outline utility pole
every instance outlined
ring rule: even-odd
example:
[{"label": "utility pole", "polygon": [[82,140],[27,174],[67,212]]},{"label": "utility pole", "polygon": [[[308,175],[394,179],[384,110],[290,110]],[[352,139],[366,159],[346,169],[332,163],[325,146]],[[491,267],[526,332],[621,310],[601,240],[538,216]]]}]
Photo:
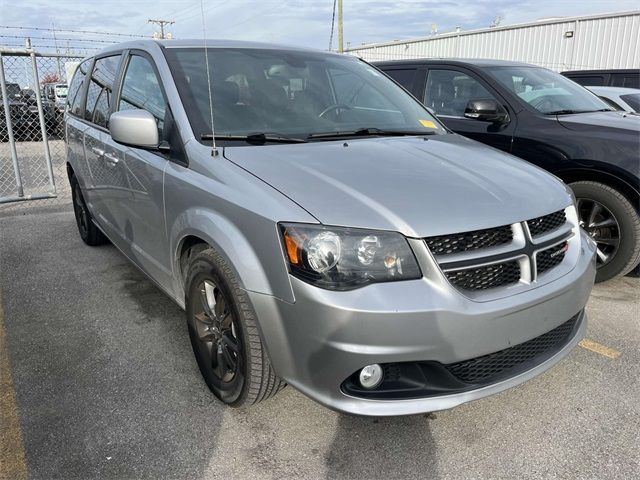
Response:
[{"label": "utility pole", "polygon": [[148,23],[152,23],[157,24],[159,25],[161,30],[161,34],[160,38],[163,39],[167,38],[165,35],[164,29],[165,25],[171,25],[175,23],[175,21],[171,20],[167,20],[157,19],[159,20],[153,19],[148,19]]},{"label": "utility pole", "polygon": [[343,25],[343,0],[338,0],[338,52],[343,54],[344,48]]},{"label": "utility pole", "polygon": [[[54,41],[55,48],[56,50],[56,54],[57,54],[61,53],[59,51],[56,34],[55,26],[53,22],[52,23],[52,29]],[[57,57],[57,58],[58,75],[60,79],[62,78],[62,74],[60,61],[60,57],[58,55]]]}]

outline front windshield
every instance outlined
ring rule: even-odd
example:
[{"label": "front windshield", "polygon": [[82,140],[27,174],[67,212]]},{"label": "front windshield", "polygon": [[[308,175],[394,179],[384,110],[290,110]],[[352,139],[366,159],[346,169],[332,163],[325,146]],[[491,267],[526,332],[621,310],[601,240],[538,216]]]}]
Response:
[{"label": "front windshield", "polygon": [[557,73],[540,67],[518,66],[509,66],[507,67],[494,67],[489,69],[490,73],[503,85],[514,93],[523,101],[541,113],[546,114],[579,113],[606,110],[612,109],[595,95],[573,81]]},{"label": "front windshield", "polygon": [[[379,71],[354,57],[312,52],[243,48],[208,48],[208,55],[213,97],[213,113],[216,137],[253,135],[258,133],[283,135],[307,140],[311,135],[352,132],[369,129],[381,135],[385,132],[404,132],[420,134],[447,133],[440,123],[418,102]],[[166,54],[196,138],[210,135],[212,131],[204,48],[166,48]]]}]

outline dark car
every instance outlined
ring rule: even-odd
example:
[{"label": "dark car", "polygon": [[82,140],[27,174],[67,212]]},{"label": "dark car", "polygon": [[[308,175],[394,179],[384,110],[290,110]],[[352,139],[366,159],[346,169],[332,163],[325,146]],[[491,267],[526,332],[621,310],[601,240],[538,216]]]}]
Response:
[{"label": "dark car", "polygon": [[460,134],[523,158],[555,174],[571,186],[577,198],[581,224],[598,243],[598,281],[602,281],[631,271],[640,261],[640,117],[614,111],[594,94],[559,74],[546,69],[522,63],[488,60],[455,60],[432,59],[382,62],[375,65],[407,89],[432,110],[447,127]]},{"label": "dark car", "polygon": [[610,69],[606,70],[588,70],[566,71],[561,74],[584,86],[610,86],[640,89],[640,69]]},{"label": "dark car", "polygon": [[[24,94],[24,92],[17,83],[6,83],[7,99],[8,108],[10,115],[13,133],[15,139],[32,138],[32,132],[39,132],[39,119],[37,105],[29,96]],[[0,141],[7,141],[8,137],[4,101],[2,95],[2,91],[0,91]]]}]

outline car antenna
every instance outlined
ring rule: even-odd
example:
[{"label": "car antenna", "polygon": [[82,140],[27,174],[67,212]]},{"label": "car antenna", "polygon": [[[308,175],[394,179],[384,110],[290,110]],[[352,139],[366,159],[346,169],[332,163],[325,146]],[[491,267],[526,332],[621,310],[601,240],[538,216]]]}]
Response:
[{"label": "car antenna", "polygon": [[211,87],[211,80],[208,53],[206,31],[205,27],[204,8],[203,4],[204,0],[200,0],[201,14],[204,45],[204,50],[205,60],[207,79],[209,102],[211,126],[212,146],[211,156],[215,157],[219,154],[216,146],[214,122],[213,105],[213,97]]}]

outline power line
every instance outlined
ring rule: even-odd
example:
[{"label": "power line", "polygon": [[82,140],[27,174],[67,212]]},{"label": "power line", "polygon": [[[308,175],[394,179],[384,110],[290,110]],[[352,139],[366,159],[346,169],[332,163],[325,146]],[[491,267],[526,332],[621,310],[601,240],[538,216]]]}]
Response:
[{"label": "power line", "polygon": [[73,33],[83,33],[96,34],[106,36],[136,37],[143,38],[149,38],[143,35],[128,34],[109,32],[104,32],[83,30],[65,29],[37,27],[30,27],[14,26],[0,25],[0,28],[7,29],[12,29],[32,31],[49,31]]},{"label": "power line", "polygon": [[[187,11],[182,12],[177,20],[181,22],[185,22],[199,15],[204,14],[200,11],[195,11],[195,13],[191,12],[185,16],[181,16]],[[214,10],[222,6],[228,5],[230,3],[226,1],[216,4],[210,5],[204,9],[204,13],[209,13]]]},{"label": "power line", "polygon": [[[78,52],[82,51],[86,52],[98,50],[98,49],[94,47],[80,46],[72,46],[66,47],[65,45],[65,50],[74,51]],[[58,48],[60,47],[52,44],[33,44],[30,48],[34,50],[38,48]],[[25,44],[3,44],[2,47],[15,48],[25,48]]]},{"label": "power line", "polygon": [[221,33],[224,35],[224,30],[235,27],[241,25],[258,17],[261,17],[267,13],[271,13],[276,10],[287,5],[284,2],[279,5],[275,7],[270,7],[267,9],[258,12],[254,15],[245,18],[245,19],[230,25],[225,25],[225,27]]},{"label": "power line", "polygon": [[[63,38],[57,37],[58,42],[59,41],[87,42],[94,43],[103,43],[112,44],[116,42],[109,40],[88,39],[76,38]],[[26,38],[44,40],[53,40],[53,37],[44,37],[27,35],[23,36],[19,35],[8,35],[0,34],[0,38],[5,38],[24,39]]]}]

